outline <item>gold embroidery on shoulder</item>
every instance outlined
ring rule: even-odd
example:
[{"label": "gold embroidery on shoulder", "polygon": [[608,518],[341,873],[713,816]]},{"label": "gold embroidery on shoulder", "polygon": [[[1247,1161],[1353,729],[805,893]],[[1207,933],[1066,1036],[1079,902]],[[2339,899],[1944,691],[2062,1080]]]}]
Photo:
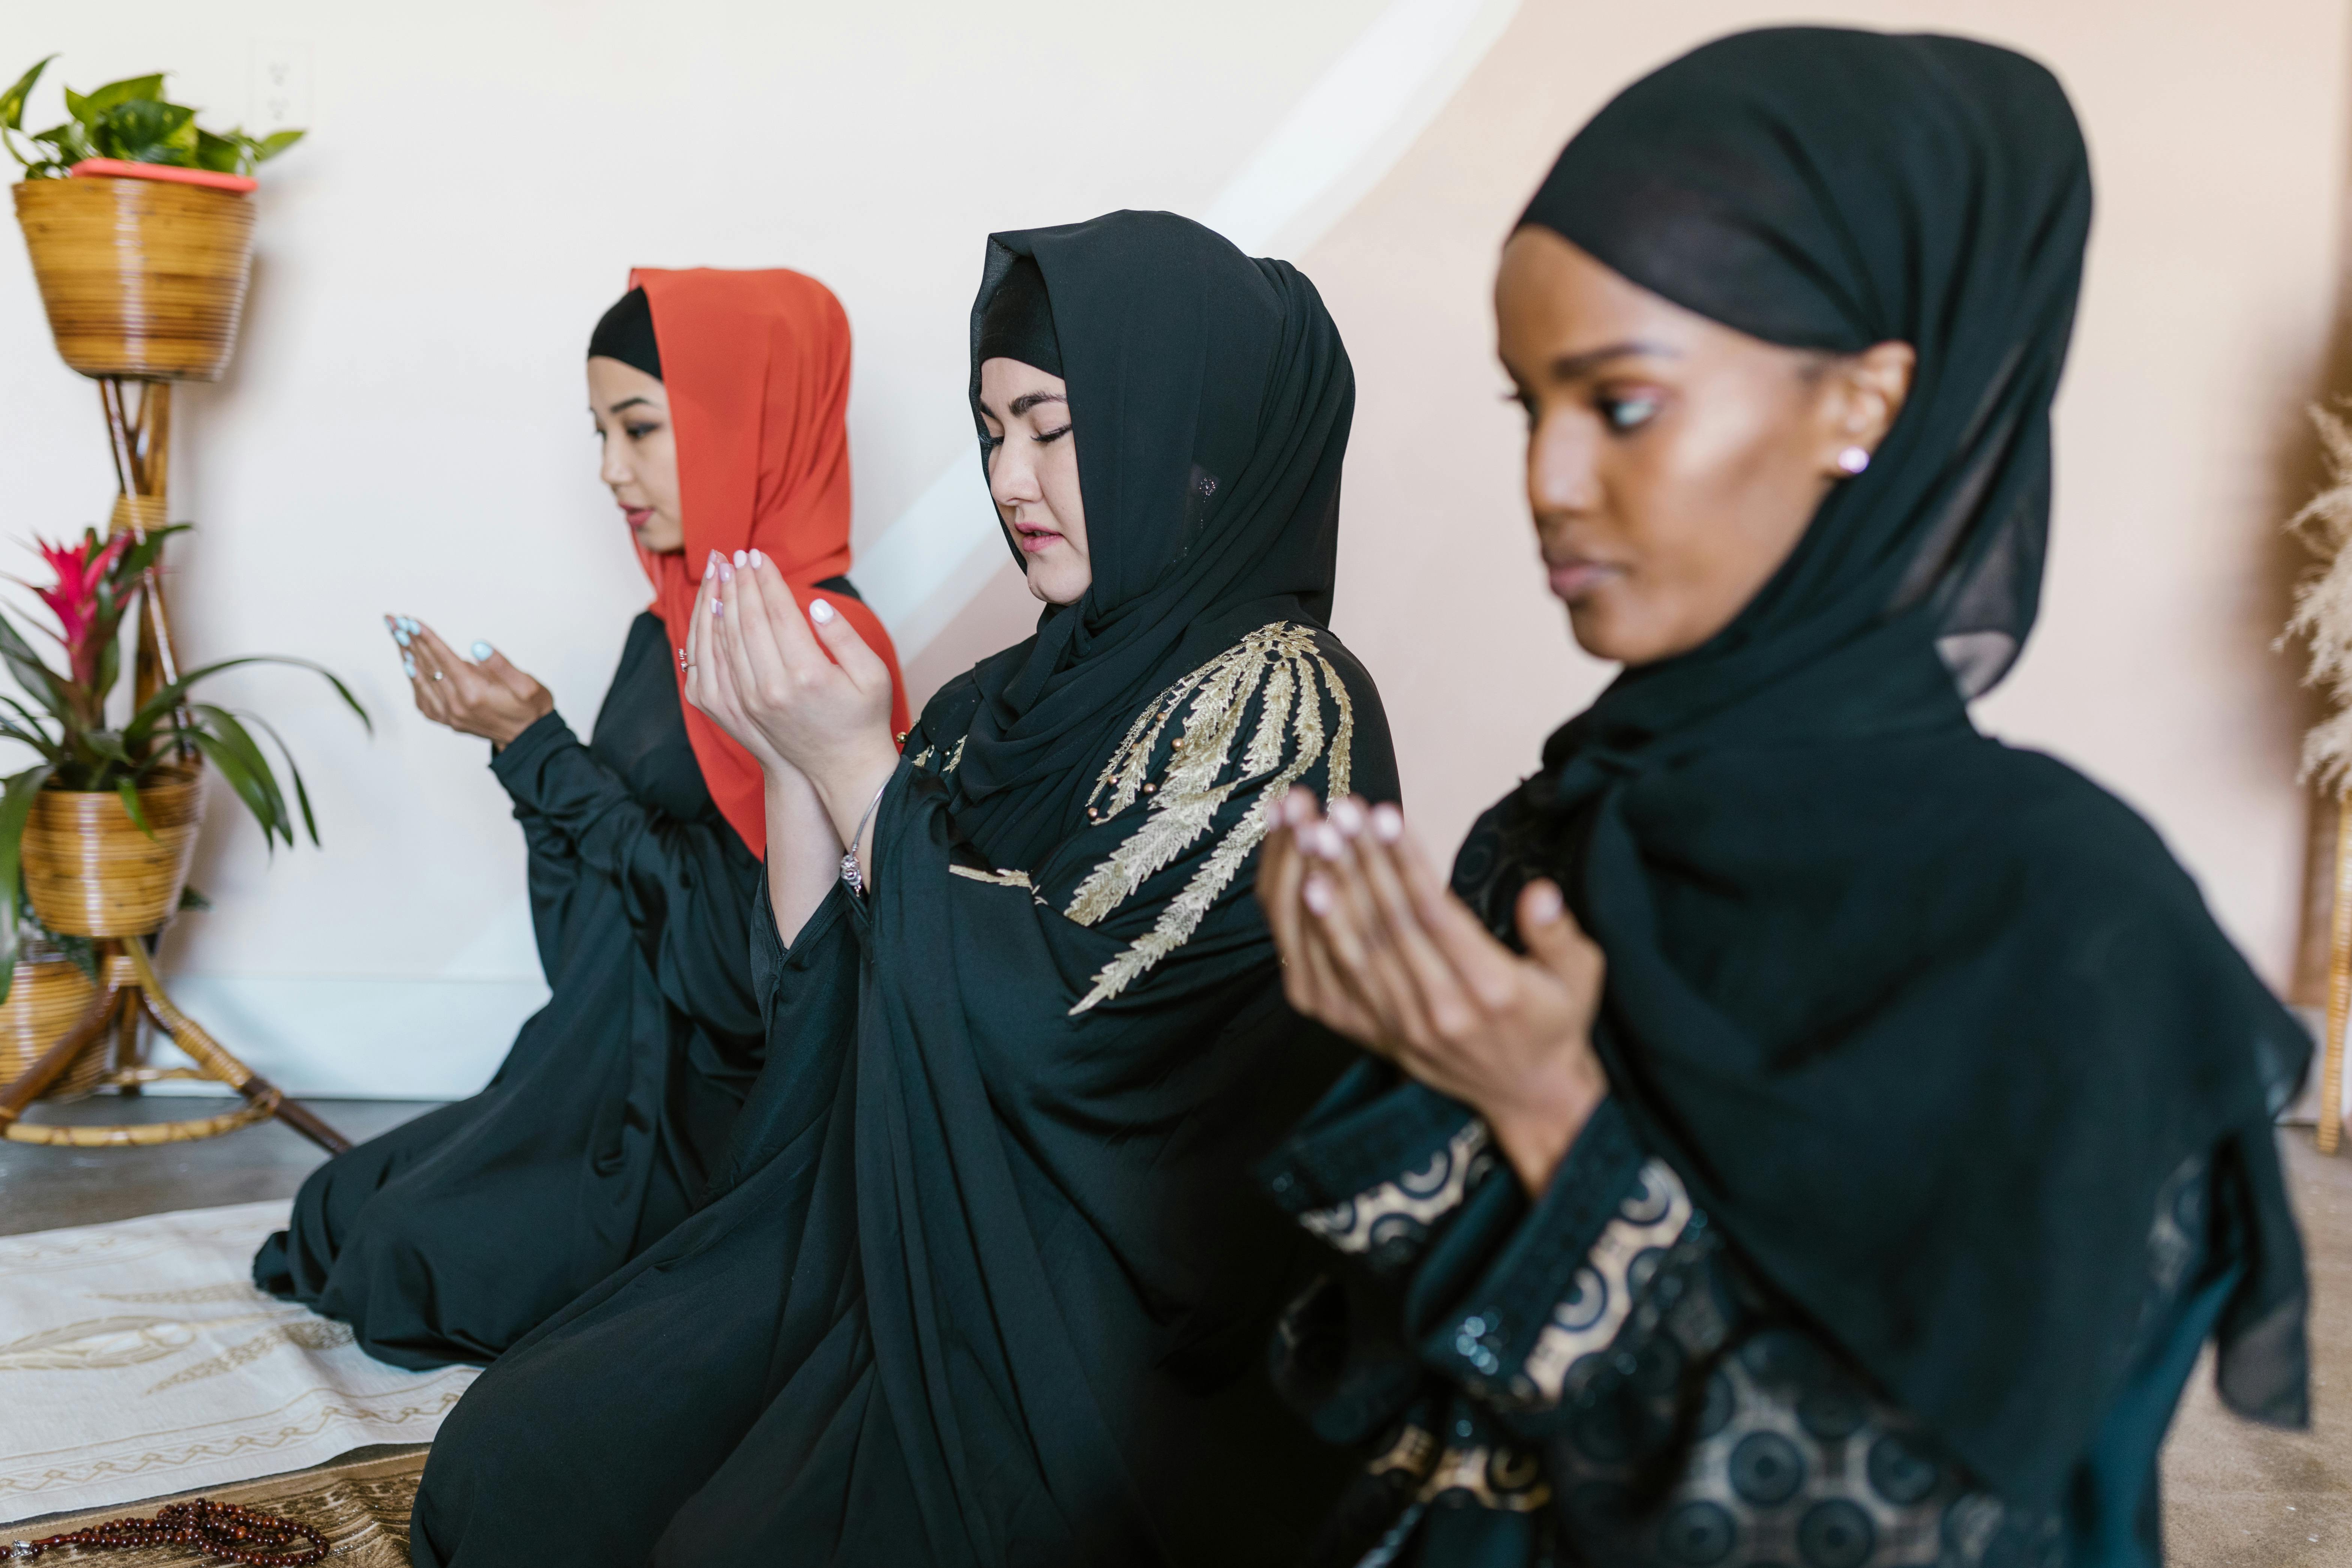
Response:
[{"label": "gold embroidery on shoulder", "polygon": [[1033,889],[1033,885],[1027,873],[1020,870],[990,870],[951,864],[948,868],[950,874],[983,883]]},{"label": "gold embroidery on shoulder", "polygon": [[[1353,705],[1344,684],[1306,626],[1285,622],[1251,632],[1233,647],[1177,682],[1139,717],[1104,770],[1087,805],[1090,820],[1108,821],[1148,795],[1151,803],[1142,824],[1078,885],[1065,913],[1078,924],[1094,926],[1121,906],[1150,876],[1180,858],[1213,824],[1218,812],[1242,785],[1267,778],[1251,808],[1227,833],[1150,930],[1098,973],[1089,992],[1069,1011],[1079,1014],[1117,994],[1188,940],[1267,830],[1274,805],[1296,781],[1327,755],[1330,793],[1344,795],[1349,785]],[[1151,754],[1181,708],[1185,711],[1162,781],[1150,780]],[[1245,743],[1235,775],[1221,784],[1250,703],[1262,695],[1256,725]],[[1328,698],[1339,716],[1327,745],[1322,706]]]},{"label": "gold embroidery on shoulder", "polygon": [[952,750],[948,755],[940,769],[942,776],[954,772],[961,761],[969,734],[958,739]]},{"label": "gold embroidery on shoulder", "polygon": [[909,759],[910,765],[919,769],[924,767],[934,754],[934,748],[927,745],[923,750]]}]

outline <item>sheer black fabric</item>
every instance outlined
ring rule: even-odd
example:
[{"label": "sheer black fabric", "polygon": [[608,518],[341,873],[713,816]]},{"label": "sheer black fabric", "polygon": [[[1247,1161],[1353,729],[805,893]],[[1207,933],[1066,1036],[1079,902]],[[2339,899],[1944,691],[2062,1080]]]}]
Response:
[{"label": "sheer black fabric", "polygon": [[1706,47],[1636,84],[1577,135],[1528,213],[1644,287],[1775,342],[1839,350],[1899,339],[1918,350],[1915,388],[1872,465],[1827,500],[1790,560],[1725,632],[1693,653],[1628,671],[1546,744],[1542,770],[1488,813],[1460,851],[1454,886],[1500,934],[1527,880],[1552,876],[1609,961],[1595,1042],[1627,1122],[1760,1281],[2008,1508],[2051,1510],[2125,1389],[2148,1279],[2147,1231],[2166,1182],[2192,1159],[2229,1174],[2218,1190],[2220,1264],[2238,1272],[2218,1320],[2221,1391],[2241,1413],[2290,1424],[2305,1419],[2304,1272],[2270,1121],[2303,1071],[2309,1042],[2225,939],[2158,836],[2125,805],[2060,763],[1979,736],[1964,709],[2030,628],[2047,521],[2050,401],[2067,343],[2089,212],[2088,175],[2071,110],[2048,72],[2011,52],[1964,40],[1800,28],[1746,33]]},{"label": "sheer black fabric", "polygon": [[[1250,876],[1273,803],[1292,784],[1393,798],[1394,767],[1376,691],[1321,620],[1353,385],[1336,330],[1306,280],[1167,215],[1127,214],[1006,240],[1037,248],[1066,363],[1096,587],[1084,605],[1046,614],[1039,635],[948,685],[928,706],[877,809],[870,894],[835,890],[785,952],[764,910],[756,922],[769,1055],[711,1204],[489,1369],[443,1427],[415,1505],[413,1552],[434,1568],[643,1562],[703,1568],[781,1563],[995,1564],[1288,1563],[1304,1546],[1344,1478],[1257,1374],[1265,1334],[1298,1280],[1306,1243],[1255,1192],[1247,1172],[1341,1068],[1340,1052],[1288,1011]],[[1189,332],[1140,303],[1166,286]],[[983,787],[969,776],[983,752],[997,767]]]},{"label": "sheer black fabric", "polygon": [[488,1088],[331,1159],[303,1184],[289,1227],[267,1242],[255,1260],[256,1284],[351,1323],[369,1353],[406,1367],[488,1361],[686,1216],[726,1143],[765,1046],[749,971],[750,913],[761,869],[713,806],[686,739],[667,640],[657,617],[638,616],[587,746],[556,716],[544,717],[491,760],[526,835],[533,920],[551,1000],[525,1025]]}]

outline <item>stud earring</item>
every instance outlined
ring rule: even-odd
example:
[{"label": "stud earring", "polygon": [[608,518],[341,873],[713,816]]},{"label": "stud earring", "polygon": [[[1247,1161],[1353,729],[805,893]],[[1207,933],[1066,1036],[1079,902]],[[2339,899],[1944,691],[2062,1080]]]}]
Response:
[{"label": "stud earring", "polygon": [[1840,469],[1848,476],[1859,475],[1868,468],[1872,455],[1865,449],[1858,446],[1849,446],[1839,453],[1836,461]]}]

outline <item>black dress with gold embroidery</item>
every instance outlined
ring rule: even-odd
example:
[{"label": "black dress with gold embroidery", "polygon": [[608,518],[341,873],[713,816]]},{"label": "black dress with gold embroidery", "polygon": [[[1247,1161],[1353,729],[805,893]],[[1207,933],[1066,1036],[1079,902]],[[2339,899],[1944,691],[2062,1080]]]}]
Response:
[{"label": "black dress with gold embroidery", "polygon": [[1247,1170],[1340,1068],[1340,1054],[1283,1005],[1276,963],[1249,882],[1269,806],[1289,784],[1394,797],[1388,733],[1372,685],[1328,631],[1286,620],[1241,633],[1209,626],[1182,656],[1201,662],[1145,708],[1094,774],[1098,786],[1076,832],[1031,866],[997,866],[959,834],[949,804],[977,688],[966,676],[931,702],[880,805],[870,902],[838,887],[786,952],[762,907],[756,955],[772,1065],[747,1107],[728,1192],[489,1370],[443,1429],[417,1504],[413,1548],[420,1564],[671,1563],[1277,1563],[1291,1561],[1331,1504],[1341,1473],[1262,1375],[1264,1338],[1311,1250],[1249,1183]]},{"label": "black dress with gold embroidery", "polygon": [[1393,756],[1376,692],[1328,627],[1352,375],[1335,325],[1304,277],[1172,215],[1120,213],[1066,228],[995,237],[975,314],[974,398],[983,312],[1020,254],[1037,263],[1067,384],[1092,579],[1077,603],[1048,606],[1034,637],[977,666],[930,701],[877,810],[868,894],[835,889],[783,951],[763,912],[754,952],[769,1050],[713,1202],[491,1368],[443,1427],[418,1497],[411,1550],[430,1568],[652,1563],[705,1568],[793,1563],[1031,1565],[1286,1563],[1311,1536],[1346,1468],[1284,1409],[1263,1374],[1265,1336],[1312,1247],[1253,1185],[1248,1171],[1345,1065],[1336,1040],[1291,1014],[1251,880],[1274,805],[1290,787],[1394,798]]}]

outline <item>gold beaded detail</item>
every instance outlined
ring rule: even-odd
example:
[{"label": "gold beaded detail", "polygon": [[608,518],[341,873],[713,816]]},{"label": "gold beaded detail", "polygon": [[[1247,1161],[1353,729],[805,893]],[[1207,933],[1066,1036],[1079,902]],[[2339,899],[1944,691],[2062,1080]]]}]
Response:
[{"label": "gold beaded detail", "polygon": [[[1276,802],[1327,753],[1324,706],[1328,701],[1337,715],[1328,741],[1328,794],[1341,796],[1349,790],[1354,712],[1347,688],[1307,626],[1281,622],[1252,632],[1218,658],[1179,680],[1141,713],[1103,771],[1086,807],[1090,822],[1108,822],[1149,795],[1144,822],[1078,885],[1065,913],[1076,924],[1095,926],[1120,907],[1150,876],[1173,862],[1213,826],[1217,813],[1243,785],[1265,779],[1254,802],[1145,933],[1106,966],[1070,1013],[1081,1013],[1117,994],[1185,942],[1268,831]],[[1159,742],[1181,711],[1183,719],[1160,779],[1149,777]],[[1222,783],[1252,707],[1257,715],[1233,776]]]}]

